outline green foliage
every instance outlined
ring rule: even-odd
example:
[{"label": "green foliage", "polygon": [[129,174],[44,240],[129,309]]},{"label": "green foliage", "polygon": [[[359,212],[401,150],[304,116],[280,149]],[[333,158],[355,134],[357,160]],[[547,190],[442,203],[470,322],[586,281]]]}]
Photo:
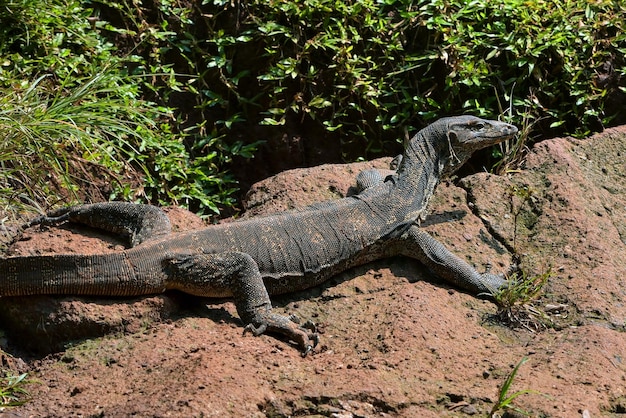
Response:
[{"label": "green foliage", "polygon": [[510,312],[513,309],[527,304],[536,299],[552,274],[550,270],[540,275],[529,277],[525,274],[514,274],[508,278],[510,285],[500,289],[493,295],[494,299],[499,307]]},{"label": "green foliage", "polygon": [[221,108],[223,119],[250,126],[258,124],[285,129],[302,122],[312,123],[341,140],[347,152],[353,142],[363,145],[353,157],[376,154],[400,139],[405,129],[415,130],[431,120],[447,114],[470,113],[492,117],[502,112],[500,96],[511,105],[511,122],[531,127],[544,134],[568,133],[584,135],[609,123],[613,114],[605,114],[606,99],[624,89],[626,66],[623,58],[626,42],[622,17],[626,7],[619,2],[547,1],[508,0],[503,2],[434,0],[426,1],[390,0],[309,0],[304,2],[266,1],[246,2],[245,8],[238,2],[203,1],[202,10],[208,32],[206,45],[195,41],[195,61],[208,69],[203,76],[206,96],[211,98],[211,105]]},{"label": "green foliage", "polygon": [[268,109],[261,124],[285,124],[289,116],[298,119],[306,117],[319,121],[328,132],[336,132],[345,143],[357,140],[367,145],[367,151],[381,152],[381,141],[398,138],[397,133],[385,134],[385,132],[405,125],[426,108],[427,98],[417,95],[419,90],[418,81],[403,74],[407,67],[426,67],[429,63],[427,57],[412,57],[407,55],[403,43],[406,39],[402,29],[409,26],[409,20],[398,16],[389,16],[389,6],[373,1],[348,1],[340,2],[320,0],[306,2],[304,8],[295,2],[282,4],[257,1],[248,18],[247,26],[251,37],[258,40],[263,46],[267,63],[264,68],[260,68],[256,77],[262,90],[267,94]]},{"label": "green foliage", "polygon": [[[200,144],[186,144],[187,135],[166,103],[148,100],[146,92],[150,86],[155,93],[162,80],[164,89],[174,92],[178,83],[165,66],[147,69],[142,57],[122,53],[100,32],[115,28],[97,19],[80,1],[38,0],[8,2],[0,10],[0,18],[4,24],[0,33],[0,89],[2,93],[0,117],[0,202],[4,208],[16,209],[20,203],[48,206],[59,200],[105,200],[110,198],[145,201],[161,204],[176,203],[204,212],[218,212],[218,206],[232,206],[233,180],[222,166],[234,153],[245,154],[249,149],[233,146],[195,156]],[[158,32],[154,37],[161,38],[165,32]],[[147,70],[160,70],[158,75]]]},{"label": "green foliage", "polygon": [[[51,100],[70,102],[79,93],[88,108],[75,111],[102,117],[96,129],[76,123],[82,139],[33,131],[39,147],[22,152],[37,154],[35,168],[59,179],[63,190],[76,191],[80,175],[68,162],[83,158],[112,184],[108,197],[165,203],[174,202],[208,213],[232,205],[235,182],[229,171],[235,163],[254,157],[261,140],[289,133],[306,133],[312,142],[320,135],[338,140],[345,160],[398,152],[401,137],[444,115],[467,113],[490,117],[506,112],[508,121],[526,127],[522,138],[495,153],[514,154],[500,169],[511,169],[530,137],[568,132],[579,136],[604,127],[621,106],[608,106],[626,92],[626,37],[623,20],[626,5],[615,1],[471,0],[328,0],[235,2],[219,0],[7,0],[0,8],[0,85],[4,98],[2,111],[14,121],[1,126],[3,136],[12,135],[20,122],[47,115]],[[33,194],[19,185],[20,164],[3,161],[3,199]],[[33,101],[28,109],[16,105],[28,93]],[[40,152],[60,149],[76,153],[44,156]],[[65,122],[75,117],[68,106]]]},{"label": "green foliage", "polygon": [[28,400],[24,397],[28,397],[29,393],[24,387],[26,384],[33,383],[27,379],[27,375],[26,373],[19,375],[13,375],[7,372],[4,377],[0,379],[0,407],[18,406],[24,404]]},{"label": "green foliage", "polygon": [[542,120],[542,125],[554,129],[554,133],[566,131],[580,136],[607,125],[614,114],[604,114],[606,96],[626,84],[619,77],[626,69],[623,57],[626,44],[623,16],[626,6],[622,2],[604,1],[591,2],[566,0],[554,1],[541,1],[509,0],[495,3],[484,0],[461,2],[435,0],[421,6],[421,11],[428,16],[427,26],[435,31],[441,43],[440,59],[445,61],[450,71],[446,80],[446,89],[463,100],[463,108],[481,113],[493,109],[497,94],[511,93],[514,99],[512,104],[532,121]]},{"label": "green foliage", "polygon": [[[0,184],[7,196],[21,195],[31,201],[41,201],[54,192],[54,187],[74,193],[78,192],[79,180],[73,177],[78,170],[86,177],[92,172],[98,172],[110,178],[126,170],[126,159],[138,151],[126,140],[136,134],[137,125],[154,123],[138,109],[127,105],[115,98],[115,87],[121,81],[109,75],[99,75],[70,90],[59,88],[48,82],[47,76],[42,76],[25,89],[14,88],[11,94],[3,94],[0,100],[0,144],[4,151],[0,156],[1,173]],[[71,82],[78,83],[78,79],[74,78]],[[88,179],[95,182],[96,177]]]}]

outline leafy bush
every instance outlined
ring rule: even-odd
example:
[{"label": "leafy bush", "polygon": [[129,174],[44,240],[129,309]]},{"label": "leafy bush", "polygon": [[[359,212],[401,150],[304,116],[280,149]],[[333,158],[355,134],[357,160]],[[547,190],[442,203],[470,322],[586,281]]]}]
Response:
[{"label": "leafy bush", "polygon": [[[492,118],[504,112],[512,122],[525,127],[525,135],[587,134],[608,125],[624,102],[626,37],[623,20],[626,5],[615,1],[471,0],[345,0],[265,1],[233,2],[229,0],[32,0],[8,0],[0,10],[0,87],[3,91],[3,115],[11,120],[0,125],[5,148],[0,186],[16,195],[28,189],[16,172],[34,164],[38,171],[61,178],[62,189],[79,189],[73,164],[82,158],[101,175],[113,180],[112,197],[165,203],[176,202],[207,213],[232,204],[235,182],[229,172],[234,158],[248,159],[255,155],[261,138],[288,132],[309,132],[311,141],[334,139],[346,161],[399,151],[401,139],[436,118],[450,114],[471,113]],[[23,123],[35,123],[38,117],[49,122],[46,129],[17,135]],[[48,129],[53,120],[73,129],[71,133]],[[21,150],[28,165],[7,155]],[[75,110],[71,99],[81,93],[80,105]],[[66,103],[65,109],[51,107],[54,103]],[[90,118],[101,121],[91,127]],[[522,143],[511,147],[519,152]]]},{"label": "leafy bush", "polygon": [[542,126],[554,129],[548,135],[566,132],[580,136],[605,127],[621,106],[615,107],[607,114],[604,109],[608,95],[624,91],[626,66],[623,56],[626,49],[626,36],[623,17],[626,5],[620,2],[604,1],[591,2],[577,1],[508,0],[496,3],[485,0],[476,0],[469,2],[452,2],[433,0],[420,7],[420,13],[429,17],[425,21],[426,26],[436,34],[440,48],[439,59],[444,61],[448,69],[446,88],[451,97],[457,97],[464,110],[472,110],[481,114],[493,112],[497,107],[497,97],[512,94],[514,106],[519,116],[542,122]]},{"label": "leafy bush", "polygon": [[202,75],[198,92],[206,99],[198,106],[209,111],[203,116],[215,126],[250,128],[258,124],[278,127],[314,122],[341,141],[348,159],[375,155],[396,143],[409,131],[414,131],[433,119],[449,114],[470,113],[491,117],[501,114],[510,103],[512,122],[535,128],[527,134],[550,136],[563,133],[584,135],[608,125],[623,103],[606,110],[609,99],[624,98],[626,63],[623,58],[626,47],[623,18],[626,7],[619,2],[508,0],[502,2],[433,0],[425,1],[391,0],[380,1],[366,0],[251,1],[243,5],[237,2],[215,0],[202,2],[200,9],[188,15],[195,27],[189,24],[185,38],[192,54],[184,53],[196,67],[191,71]]},{"label": "leafy bush", "polygon": [[[172,74],[159,75],[151,74],[145,69],[134,74],[129,72],[130,65],[141,66],[141,57],[119,54],[119,49],[99,33],[99,22],[93,18],[93,10],[85,9],[80,1],[39,0],[6,3],[0,10],[0,18],[4,24],[0,33],[0,88],[3,94],[0,103],[0,198],[5,209],[15,209],[20,202],[46,206],[53,205],[59,200],[101,200],[111,198],[146,201],[162,204],[176,203],[199,210],[217,212],[219,206],[231,206],[234,180],[224,171],[223,164],[229,157],[229,149],[196,156],[192,155],[198,144],[185,145],[186,133],[177,130],[179,125],[169,107],[146,100],[145,89],[153,79],[167,79]],[[175,88],[177,83],[170,83],[167,88]]]}]

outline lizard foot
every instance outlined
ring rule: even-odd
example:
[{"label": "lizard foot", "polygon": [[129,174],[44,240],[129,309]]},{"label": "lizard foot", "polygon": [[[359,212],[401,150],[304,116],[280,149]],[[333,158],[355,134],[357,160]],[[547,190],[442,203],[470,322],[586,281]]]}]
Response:
[{"label": "lizard foot", "polygon": [[59,215],[61,216],[51,216],[45,215],[39,216],[31,220],[23,225],[21,229],[25,229],[38,225],[42,227],[47,226],[55,226],[60,224],[68,220],[70,216],[69,212]]},{"label": "lizard foot", "polygon": [[478,295],[483,297],[490,298],[500,290],[504,288],[509,284],[505,276],[506,275],[499,274],[485,273],[481,273],[480,276],[480,284],[483,289]]},{"label": "lizard foot", "polygon": [[488,290],[485,294],[490,297],[502,290],[510,286],[512,282],[512,277],[514,277],[520,273],[520,267],[516,264],[512,264],[504,274],[494,274],[487,272],[481,274],[481,281]]},{"label": "lizard foot", "polygon": [[309,321],[302,325],[300,325],[290,317],[280,315],[269,312],[257,314],[253,321],[245,326],[243,333],[251,332],[255,336],[268,332],[276,333],[284,335],[297,344],[302,350],[302,355],[305,356],[311,352],[316,347],[319,342],[319,336],[313,323]]}]

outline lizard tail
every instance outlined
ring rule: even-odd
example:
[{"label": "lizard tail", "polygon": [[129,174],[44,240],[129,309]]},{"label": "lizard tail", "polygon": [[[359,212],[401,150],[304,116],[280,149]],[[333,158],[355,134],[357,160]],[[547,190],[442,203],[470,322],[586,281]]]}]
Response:
[{"label": "lizard tail", "polygon": [[134,267],[125,252],[112,254],[94,255],[55,255],[0,258],[0,296],[17,296],[51,294],[61,295],[124,296],[131,296],[163,292],[163,287],[145,280],[141,281],[137,279]]}]

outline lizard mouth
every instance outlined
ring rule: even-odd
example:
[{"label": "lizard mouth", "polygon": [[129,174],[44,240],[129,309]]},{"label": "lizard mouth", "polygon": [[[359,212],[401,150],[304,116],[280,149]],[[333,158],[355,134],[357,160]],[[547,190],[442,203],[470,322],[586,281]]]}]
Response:
[{"label": "lizard mouth", "polygon": [[468,139],[465,143],[479,145],[481,148],[500,143],[513,137],[517,134],[518,130],[514,125],[508,124],[503,124],[496,130],[487,129],[476,132],[476,135]]},{"label": "lizard mouth", "polygon": [[499,134],[506,137],[506,139],[509,139],[518,133],[518,128],[515,126],[510,124],[505,124],[502,128],[502,132]]}]

